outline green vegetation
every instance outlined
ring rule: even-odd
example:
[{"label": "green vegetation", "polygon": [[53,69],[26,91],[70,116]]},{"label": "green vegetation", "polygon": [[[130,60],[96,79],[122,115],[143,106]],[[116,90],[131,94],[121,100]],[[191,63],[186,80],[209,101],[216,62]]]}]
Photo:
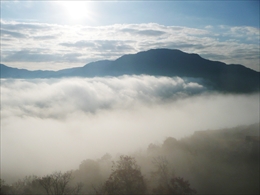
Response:
[{"label": "green vegetation", "polygon": [[63,194],[151,194],[238,194],[259,194],[259,124],[248,126],[243,126],[230,129],[199,131],[195,132],[192,136],[177,140],[171,137],[166,138],[162,145],[150,144],[146,151],[141,151],[127,155],[119,155],[113,159],[111,155],[107,154],[96,160],[87,159],[82,162],[77,170],[73,170],[65,173],[57,172],[42,177],[34,176],[29,176],[12,184],[8,184],[1,180],[1,194],[46,194],[50,195]]}]

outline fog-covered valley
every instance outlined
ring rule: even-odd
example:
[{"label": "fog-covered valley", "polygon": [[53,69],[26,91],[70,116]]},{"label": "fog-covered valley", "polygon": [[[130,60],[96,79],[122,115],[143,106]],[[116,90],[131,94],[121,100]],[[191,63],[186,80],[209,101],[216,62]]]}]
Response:
[{"label": "fog-covered valley", "polygon": [[108,152],[115,160],[121,153],[126,155],[146,151],[150,143],[161,145],[169,136],[180,140],[192,136],[195,131],[202,130],[213,130],[254,124],[259,122],[259,93],[249,94],[221,94],[210,90],[203,86],[203,82],[197,79],[173,77],[159,77],[142,75],[136,76],[80,78],[46,79],[1,79],[1,178],[10,184],[28,175],[34,175],[41,176],[58,171],[64,172],[70,170],[77,169],[82,161],[88,159],[97,160]]},{"label": "fog-covered valley", "polygon": [[124,195],[137,194],[141,195],[186,194],[259,194],[259,137],[260,123],[259,20],[259,11],[260,1],[94,1],[67,0],[52,1],[5,0],[0,3],[1,20],[0,39],[1,44],[0,65],[0,195],[84,195]]}]

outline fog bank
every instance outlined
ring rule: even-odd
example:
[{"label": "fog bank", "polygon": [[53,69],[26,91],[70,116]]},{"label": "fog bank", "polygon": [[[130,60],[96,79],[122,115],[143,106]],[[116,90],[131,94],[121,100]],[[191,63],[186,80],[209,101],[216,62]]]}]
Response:
[{"label": "fog bank", "polygon": [[259,122],[259,94],[243,95],[226,95],[210,92],[203,86],[199,80],[189,79],[146,76],[122,76],[124,77],[95,78],[45,79],[19,80],[5,79],[1,80],[1,177],[9,180],[17,175],[25,175],[34,174],[41,175],[55,171],[66,171],[73,168],[77,168],[81,161],[88,158],[96,159],[108,152],[113,155],[120,153],[127,153],[139,149],[146,149],[149,143],[162,142],[166,137],[171,136],[178,139],[190,135],[197,130],[215,129],[253,124]]}]

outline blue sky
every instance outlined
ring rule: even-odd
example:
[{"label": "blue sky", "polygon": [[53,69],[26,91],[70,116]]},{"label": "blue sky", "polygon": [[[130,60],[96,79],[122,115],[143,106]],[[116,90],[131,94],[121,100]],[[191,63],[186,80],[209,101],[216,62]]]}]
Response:
[{"label": "blue sky", "polygon": [[56,70],[69,67],[82,66],[89,62],[104,59],[115,59],[124,54],[137,52],[150,49],[163,47],[182,50],[191,53],[197,53],[206,58],[231,63],[239,63],[259,71],[259,1],[80,1],[76,2],[62,1],[1,1],[1,63],[15,67],[33,69],[51,69]]}]

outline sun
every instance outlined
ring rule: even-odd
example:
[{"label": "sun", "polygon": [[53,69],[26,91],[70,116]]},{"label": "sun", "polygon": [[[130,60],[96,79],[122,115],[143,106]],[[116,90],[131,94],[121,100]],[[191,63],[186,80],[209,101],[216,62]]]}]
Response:
[{"label": "sun", "polygon": [[93,6],[91,2],[89,1],[58,1],[59,4],[62,11],[63,11],[70,21],[78,22],[84,20],[91,20],[93,17]]}]

